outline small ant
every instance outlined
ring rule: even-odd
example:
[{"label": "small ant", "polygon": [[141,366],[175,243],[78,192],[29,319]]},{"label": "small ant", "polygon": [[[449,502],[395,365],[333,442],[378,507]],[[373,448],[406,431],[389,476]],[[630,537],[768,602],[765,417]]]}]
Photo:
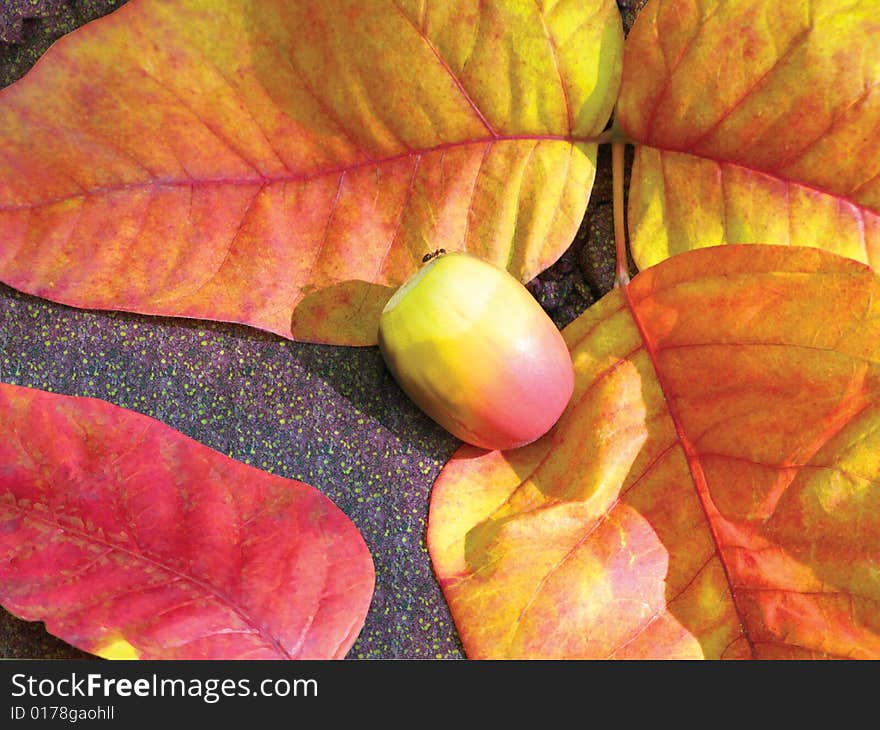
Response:
[{"label": "small ant", "polygon": [[440,256],[446,254],[446,250],[444,248],[440,248],[431,253],[426,253],[423,257],[422,262],[426,263],[431,260]]}]

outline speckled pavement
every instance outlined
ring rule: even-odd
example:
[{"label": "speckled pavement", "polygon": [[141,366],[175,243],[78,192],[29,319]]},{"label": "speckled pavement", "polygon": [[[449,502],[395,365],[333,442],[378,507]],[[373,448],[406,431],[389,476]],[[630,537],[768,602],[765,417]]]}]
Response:
[{"label": "speckled pavement", "polygon": [[[273,473],[305,481],[329,496],[357,525],[370,548],[376,568],[376,590],[366,623],[348,658],[456,659],[464,657],[454,626],[431,567],[424,539],[431,484],[459,442],[439,428],[405,397],[388,374],[376,348],[348,348],[297,343],[238,325],[73,309],[25,295],[0,284],[0,381],[67,394],[93,396],[156,418],[220,452]],[[585,221],[570,251],[528,287],[560,326],[564,326],[612,286],[613,270],[608,149],[600,150],[600,172]],[[0,0],[0,87],[21,77],[56,37],[124,3],[107,0]],[[27,623],[0,609],[0,658],[81,658],[89,656],[48,635],[39,623]],[[627,24],[643,2],[620,2]]]}]

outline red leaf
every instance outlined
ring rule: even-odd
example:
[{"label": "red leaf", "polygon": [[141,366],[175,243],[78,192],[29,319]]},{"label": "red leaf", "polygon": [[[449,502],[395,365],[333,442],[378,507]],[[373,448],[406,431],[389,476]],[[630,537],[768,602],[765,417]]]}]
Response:
[{"label": "red leaf", "polygon": [[56,395],[0,383],[0,421],[5,437],[0,444],[0,604],[24,619],[45,621],[48,630],[71,644],[95,654],[170,659],[278,659],[343,657],[359,634],[372,596],[375,575],[367,547],[353,524],[327,497],[305,484],[275,476],[234,461],[152,419],[97,400]]}]

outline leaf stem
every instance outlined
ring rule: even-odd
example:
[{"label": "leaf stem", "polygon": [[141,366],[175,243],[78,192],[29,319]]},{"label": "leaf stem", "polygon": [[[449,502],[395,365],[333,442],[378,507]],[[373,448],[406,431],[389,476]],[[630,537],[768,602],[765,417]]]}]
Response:
[{"label": "leaf stem", "polygon": [[620,287],[626,286],[630,280],[627,263],[627,252],[625,222],[624,193],[624,161],[625,143],[615,141],[612,145],[613,204],[613,212],[616,258],[616,279],[615,286]]}]

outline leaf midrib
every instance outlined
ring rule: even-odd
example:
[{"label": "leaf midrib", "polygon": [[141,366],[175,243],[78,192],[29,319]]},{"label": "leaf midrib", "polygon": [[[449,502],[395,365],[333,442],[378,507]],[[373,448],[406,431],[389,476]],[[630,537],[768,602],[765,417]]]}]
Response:
[{"label": "leaf midrib", "polygon": [[159,559],[142,552],[138,552],[103,539],[91,533],[77,529],[69,525],[62,524],[56,520],[45,517],[32,510],[28,510],[16,504],[10,506],[26,517],[56,528],[68,535],[75,536],[84,541],[107,548],[111,551],[123,553],[130,556],[136,561],[150,564],[164,572],[178,577],[188,582],[203,592],[214,596],[243,620],[245,624],[255,629],[263,641],[286,659],[293,659],[292,655],[286,651],[280,640],[269,631],[262,622],[257,620],[230,597],[216,587],[188,573],[178,570]]},{"label": "leaf midrib", "polygon": [[713,554],[718,556],[730,597],[731,602],[740,626],[741,636],[748,644],[753,659],[757,657],[754,643],[744,619],[744,614],[739,605],[734,589],[734,584],[721,550],[722,543],[710,515],[707,503],[709,499],[708,486],[700,461],[700,455],[688,438],[680,417],[677,413],[669,396],[669,387],[659,365],[657,348],[639,314],[638,309],[633,301],[629,284],[621,287],[622,295],[652,364],[659,388],[666,404],[666,410],[674,426],[678,442],[682,447],[690,475],[694,485],[715,550]]},{"label": "leaf midrib", "polygon": [[226,176],[211,178],[173,177],[159,177],[141,181],[95,187],[66,195],[15,205],[0,204],[0,212],[12,212],[48,206],[80,198],[87,198],[123,192],[138,191],[154,187],[176,187],[189,188],[201,186],[264,186],[278,184],[306,182],[332,176],[342,175],[353,171],[390,164],[411,158],[419,159],[424,156],[453,149],[482,145],[489,147],[497,143],[525,141],[538,142],[559,142],[571,145],[598,144],[605,141],[602,136],[580,136],[544,134],[514,134],[448,142],[378,158],[370,158],[349,164],[311,172],[300,173],[289,171],[279,174],[266,174],[258,171],[255,175],[246,177]]},{"label": "leaf midrib", "polygon": [[[785,185],[794,185],[837,200],[841,203],[848,205],[871,214],[880,216],[880,208],[875,208],[850,197],[853,191],[843,192],[837,192],[821,187],[817,184],[804,181],[791,176],[787,176],[781,171],[767,169],[741,161],[733,160],[717,155],[713,155],[696,152],[692,150],[631,140],[637,151],[641,147],[655,150],[663,154],[680,154],[726,166],[736,167],[749,172],[765,176]],[[853,190],[858,190],[866,184],[862,182]]]}]

